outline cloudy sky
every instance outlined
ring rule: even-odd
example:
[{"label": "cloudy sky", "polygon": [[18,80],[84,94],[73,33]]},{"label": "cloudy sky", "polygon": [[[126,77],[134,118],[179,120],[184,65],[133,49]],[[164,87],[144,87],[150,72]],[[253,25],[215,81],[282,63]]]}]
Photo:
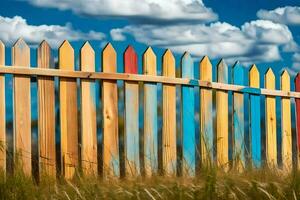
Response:
[{"label": "cloudy sky", "polygon": [[89,40],[98,54],[107,42],[112,42],[120,56],[128,44],[132,44],[140,56],[149,44],[153,47],[159,57],[166,48],[172,49],[178,61],[184,51],[190,52],[196,61],[201,59],[203,55],[207,55],[215,62],[224,57],[229,66],[239,59],[246,68],[255,62],[263,73],[270,66],[278,74],[286,67],[293,76],[300,70],[300,0],[196,0],[2,0],[0,8],[0,38],[7,46],[11,46],[19,37],[23,37],[34,49],[44,38],[56,49],[64,39],[69,39],[77,52],[84,41]]}]

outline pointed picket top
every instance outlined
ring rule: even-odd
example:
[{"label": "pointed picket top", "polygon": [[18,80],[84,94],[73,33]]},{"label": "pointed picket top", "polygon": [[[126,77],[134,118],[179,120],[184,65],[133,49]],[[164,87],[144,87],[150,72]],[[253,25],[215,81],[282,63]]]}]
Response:
[{"label": "pointed picket top", "polygon": [[123,55],[124,61],[124,72],[127,73],[137,74],[138,72],[138,58],[136,53],[134,49],[130,44],[126,49]]},{"label": "pointed picket top", "polygon": [[4,44],[0,39],[0,48],[3,48],[1,49],[5,48],[5,45]]},{"label": "pointed picket top", "polygon": [[49,44],[46,40],[44,40],[39,44],[39,48],[51,48]]},{"label": "pointed picket top", "polygon": [[244,69],[242,65],[241,65],[239,61],[237,61],[233,66],[233,83],[239,85],[244,85],[243,80],[244,82]]},{"label": "pointed picket top", "polygon": [[228,67],[224,60],[225,59],[221,59],[217,65],[217,78],[218,82],[224,83],[228,83]]},{"label": "pointed picket top", "polygon": [[29,47],[26,43],[23,38],[20,38],[14,43],[13,48],[17,48],[21,50],[25,49],[29,49]]},{"label": "pointed picket top", "polygon": [[92,47],[88,41],[84,43],[80,50],[80,67],[82,71],[87,71],[94,72],[95,70],[95,53]]},{"label": "pointed picket top", "polygon": [[12,65],[17,66],[30,66],[30,49],[28,45],[26,43],[22,38],[19,38],[15,43],[12,48],[13,55],[12,58]]},{"label": "pointed picket top", "polygon": [[265,88],[271,89],[275,89],[275,76],[272,69],[270,67],[265,74]]},{"label": "pointed picket top", "polygon": [[102,71],[105,72],[116,72],[117,70],[117,55],[115,50],[111,43],[108,43],[104,48],[102,52]]},{"label": "pointed picket top", "polygon": [[51,48],[49,44],[44,40],[40,43],[40,44],[38,48],[38,54],[37,52],[38,60],[38,67],[41,68],[48,68],[52,67],[53,63],[53,61],[51,55]]},{"label": "pointed picket top", "polygon": [[4,43],[0,40],[0,63],[1,65],[5,65],[5,47]]},{"label": "pointed picket top", "polygon": [[143,56],[143,73],[147,75],[156,75],[156,56],[153,51],[151,47],[148,47],[144,53]]},{"label": "pointed picket top", "polygon": [[175,72],[176,74],[175,67],[175,59],[170,49],[168,49],[164,52],[163,57],[163,65],[162,69],[163,73],[163,76],[168,76],[175,77]]},{"label": "pointed picket top", "polygon": [[59,68],[61,69],[70,70],[74,70],[74,50],[70,43],[66,40],[64,40],[62,44],[60,46],[58,50],[59,58]]},{"label": "pointed picket top", "polygon": [[300,73],[298,72],[294,80],[295,84],[295,90],[296,92],[300,92]]},{"label": "pointed picket top", "polygon": [[258,69],[255,64],[253,64],[250,69],[249,72],[249,85],[250,87],[254,87],[259,88],[260,86],[260,77]]},{"label": "pointed picket top", "polygon": [[281,90],[286,91],[290,91],[290,76],[287,70],[285,70],[281,73],[280,82],[281,86]]},{"label": "pointed picket top", "polygon": [[182,57],[181,60],[181,65],[182,69],[181,70],[181,74],[182,78],[194,78],[194,69],[193,60],[191,56],[188,52],[185,52]]},{"label": "pointed picket top", "polygon": [[200,80],[208,81],[212,81],[212,65],[208,56],[204,56],[200,62],[200,70],[199,68],[200,74]]}]

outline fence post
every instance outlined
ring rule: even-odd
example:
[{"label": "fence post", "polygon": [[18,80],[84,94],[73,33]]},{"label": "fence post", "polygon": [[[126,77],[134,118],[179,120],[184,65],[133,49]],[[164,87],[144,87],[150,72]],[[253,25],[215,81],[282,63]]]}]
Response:
[{"label": "fence post", "polygon": [[[63,174],[66,179],[71,179],[74,175],[75,171],[78,166],[78,133],[77,100],[77,83],[75,78],[60,78],[60,116],[61,138],[61,146],[62,166],[62,170]],[[59,48],[59,69],[66,70],[74,70],[74,51],[72,47],[66,39]]]},{"label": "fence post", "polygon": [[[233,154],[234,166],[238,171],[242,171],[245,167],[245,145],[244,124],[244,94],[242,93],[234,92],[233,95],[233,104],[232,102],[233,108],[233,137],[234,135],[233,142]],[[236,85],[244,85],[244,70],[243,66],[241,66],[239,62],[236,62],[233,67],[233,78],[233,84]]]},{"label": "fence post", "polygon": [[[97,174],[97,138],[96,115],[96,94],[95,81],[87,79],[81,79],[81,160],[83,172],[85,175],[89,175],[96,176]],[[81,71],[95,72],[95,54],[93,49],[87,41],[80,49],[80,65]]]},{"label": "fence post", "polygon": [[[292,168],[292,143],[291,114],[291,103],[290,98],[286,98],[282,97],[281,100],[281,115],[282,125],[281,129],[282,139],[282,159],[283,165],[285,170],[290,171]],[[281,75],[281,90],[284,91],[290,91],[290,77],[287,71],[288,70],[284,70]]]},{"label": "fence post", "polygon": [[[176,144],[177,144],[176,137],[176,85],[163,84],[163,119],[162,142],[162,148],[163,168],[162,170],[165,175],[169,175],[173,176],[176,175],[176,163],[177,159]],[[175,60],[172,53],[169,49],[164,52],[162,62],[162,66],[163,76],[175,78]]]},{"label": "fence post", "polygon": [[[200,88],[200,141],[201,151],[202,152],[196,151],[200,153],[201,159],[201,165],[204,167],[209,167],[212,165],[213,159],[214,150],[213,145],[213,115],[212,117],[213,110],[213,106],[212,101],[213,103],[212,94],[212,89]],[[212,66],[208,56],[204,56],[200,63],[200,80],[205,81],[212,81]]]},{"label": "fence post", "polygon": [[[3,74],[1,75],[0,76],[0,171],[2,170],[5,174],[6,170],[6,152],[7,148],[6,133],[6,127],[5,108],[5,75]],[[0,41],[0,65],[5,65],[5,47],[1,40]]]},{"label": "fence post", "polygon": [[[257,168],[261,167],[261,153],[262,155],[261,148],[261,123],[260,118],[261,120],[260,103],[260,95],[258,94],[250,94],[250,145],[251,157],[252,165]],[[252,65],[249,72],[249,86],[253,88],[259,88],[260,86],[260,79],[259,72],[256,66],[257,65]]]},{"label": "fence post", "polygon": [[[217,164],[226,171],[229,169],[229,165],[228,152],[229,151],[228,147],[228,93],[227,91],[217,90],[216,95],[216,107],[217,119],[216,117],[217,125]],[[223,59],[218,63],[217,68],[217,81],[221,83],[228,83],[228,68],[224,60]]]},{"label": "fence post", "polygon": [[[144,173],[146,176],[150,176],[153,174],[157,174],[158,166],[158,141],[157,118],[157,83],[144,83],[144,136],[143,140],[144,144]],[[156,75],[156,57],[151,47],[149,47],[145,52],[143,56],[143,75]]]},{"label": "fence post", "polygon": [[[126,176],[130,177],[134,177],[140,175],[140,160],[139,143],[140,139],[139,134],[139,83],[131,81],[125,81],[125,141],[125,170]],[[136,52],[132,46],[128,46],[124,53],[124,69],[125,73],[138,74],[138,58]]]},{"label": "fence post", "polygon": [[[22,75],[13,75],[13,92],[14,114],[14,149],[15,163],[15,167],[21,167],[24,174],[30,176],[32,167],[31,162],[31,109],[30,86],[30,76]],[[12,65],[15,66],[30,67],[30,49],[24,41],[23,39],[19,39],[12,48]]]},{"label": "fence post", "polygon": [[[273,168],[277,166],[277,143],[276,136],[277,138],[276,131],[276,98],[271,96],[266,96],[266,106],[265,104],[266,113],[266,158],[268,166]],[[275,76],[271,68],[269,68],[266,73],[265,76],[265,88],[268,89],[275,89]]]},{"label": "fence post", "polygon": [[[56,174],[56,167],[55,134],[55,92],[54,77],[48,77],[38,76],[38,131],[39,153],[39,160],[40,178],[42,174],[43,175],[51,176],[55,178]],[[51,54],[51,49],[47,42],[43,41],[38,48],[38,53],[37,58],[38,68],[44,68],[48,69],[52,67],[54,63]]]},{"label": "fence post", "polygon": [[[183,143],[182,150],[183,148],[183,161],[182,165],[183,171],[183,175],[188,176],[194,176],[195,174],[196,154],[195,150],[196,150],[195,127],[195,114],[194,91],[194,86],[184,86],[183,84],[182,88],[181,115],[182,121],[181,123]],[[181,64],[181,68],[182,78],[194,79],[194,64],[190,54],[186,52],[182,57]]]},{"label": "fence post", "polygon": [[[119,152],[118,119],[118,100],[117,85],[117,81],[113,80],[103,80],[102,86],[103,124],[103,172],[104,178],[115,177],[119,176],[120,172]],[[103,50],[102,55],[102,68],[103,72],[110,72],[115,73],[117,70],[117,56],[115,51],[112,45],[109,42]]]}]

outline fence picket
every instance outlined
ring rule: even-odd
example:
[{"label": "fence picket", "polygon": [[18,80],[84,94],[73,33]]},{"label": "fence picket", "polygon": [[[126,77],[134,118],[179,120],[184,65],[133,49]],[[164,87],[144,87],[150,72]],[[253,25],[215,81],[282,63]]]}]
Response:
[{"label": "fence picket", "polygon": [[[219,90],[216,93],[216,111],[217,115],[216,119],[217,127],[217,164],[226,171],[227,171],[229,166],[228,151],[228,92]],[[228,69],[227,65],[223,59],[218,63],[217,68],[217,81],[223,83],[228,83]]]},{"label": "fence picket", "polygon": [[[13,92],[14,114],[14,143],[15,163],[15,167],[19,168],[20,167],[26,175],[30,176],[32,167],[31,162],[31,112],[30,83],[30,77],[25,75],[14,75],[13,80]],[[12,65],[26,67],[30,67],[30,49],[24,41],[23,39],[19,39],[12,48]]]},{"label": "fence picket", "polygon": [[[276,101],[275,97],[270,96],[266,96],[266,106],[265,104],[266,113],[266,160],[269,167],[273,167],[277,166],[277,154],[276,125]],[[265,88],[270,89],[275,89],[275,76],[271,68],[269,68],[266,73],[265,76]]]},{"label": "fence picket", "polygon": [[[60,115],[61,137],[61,145],[62,167],[62,171],[65,178],[69,179],[73,177],[75,170],[78,166],[78,135],[77,96],[77,84],[75,78],[60,78]],[[72,47],[66,39],[59,48],[59,69],[66,70],[74,71],[74,51]]]},{"label": "fence picket", "polygon": [[[131,177],[140,175],[140,164],[139,143],[139,87],[139,83],[130,81],[125,81],[125,166],[126,176]],[[128,46],[124,53],[124,69],[125,73],[138,74],[138,58],[136,52],[132,46]]]},{"label": "fence picket", "polygon": [[[260,118],[261,120],[260,103],[260,96],[257,94],[251,94],[249,95],[250,101],[250,150],[252,165],[257,168],[261,167],[261,149],[262,151],[261,144],[261,123]],[[252,65],[249,72],[249,86],[255,88],[259,88],[260,86],[260,79],[259,72],[256,66],[257,65]]]},{"label": "fence picket", "polygon": [[[0,76],[0,171],[6,172],[6,151],[7,147],[6,143],[6,128],[5,105],[5,76],[6,75],[2,74]],[[5,46],[1,40],[0,41],[0,65],[5,65]]]},{"label": "fence picket", "polygon": [[[212,91],[211,89],[201,88],[200,91],[200,140],[201,152],[199,152],[201,156],[201,162],[202,166],[206,166],[207,167],[212,165],[213,159],[214,148],[213,147],[213,114]],[[200,65],[200,80],[205,81],[212,81],[212,66],[208,56],[206,56],[201,60]]]},{"label": "fence picket", "polygon": [[[96,95],[95,80],[81,79],[81,160],[83,172],[86,175],[97,175],[97,138],[96,115]],[[80,65],[81,71],[95,72],[95,53],[93,49],[87,41],[80,49]]]},{"label": "fence picket", "polygon": [[[168,176],[171,175],[176,175],[176,162],[177,158],[176,145],[176,85],[163,84],[163,118],[162,141],[162,155],[163,161],[162,165],[163,169],[162,170],[164,174]],[[170,77],[175,77],[175,60],[173,55],[170,50],[166,50],[163,56],[162,60],[162,64],[163,76]]]},{"label": "fence picket", "polygon": [[[54,77],[39,77],[37,78],[38,82],[38,131],[39,151],[40,175],[44,175],[43,174],[54,177],[56,176],[56,168],[55,133],[55,92]],[[38,52],[37,61],[39,68],[44,68],[48,69],[52,67],[54,63],[51,54],[51,49],[47,42],[43,41],[38,48]]]},{"label": "fence picket", "polygon": [[[103,80],[102,87],[103,125],[103,174],[105,178],[112,177],[116,177],[120,175],[119,149],[118,122],[118,103],[117,82],[113,80]],[[112,45],[108,43],[102,52],[102,68],[103,72],[117,72],[117,56],[115,51]]]},{"label": "fence picket", "polygon": [[[234,92],[233,95],[233,132],[234,137],[233,140],[234,145],[233,146],[233,154],[234,166],[238,171],[242,171],[245,167],[245,146],[244,119],[244,94],[242,93]],[[244,70],[242,65],[238,62],[237,61],[233,67],[233,84],[238,85],[244,85]]]},{"label": "fence picket", "polygon": [[[281,98],[281,115],[282,125],[281,129],[282,139],[282,159],[283,165],[285,170],[290,171],[292,167],[292,135],[291,130],[292,132],[291,125],[291,102],[289,98]],[[290,77],[287,71],[285,70],[284,70],[281,75],[281,80],[280,78],[281,84],[281,90],[286,91],[290,91]]]},{"label": "fence picket", "polygon": [[[157,174],[158,170],[158,140],[157,117],[157,83],[144,83],[144,136],[143,140],[144,144],[144,173],[146,176],[150,176],[153,174]],[[149,47],[145,52],[143,56],[143,74],[148,75],[156,75],[156,57],[151,47]]]},{"label": "fence picket", "polygon": [[[181,129],[182,127],[183,147],[182,145],[183,153],[183,161],[182,165],[183,171],[183,175],[188,176],[194,176],[195,174],[196,154],[195,149],[196,151],[195,125],[195,112],[194,91],[194,87],[190,86],[182,86],[182,97],[181,95],[182,101],[181,110],[182,122]],[[194,64],[192,59],[189,53],[185,53],[182,58],[181,63],[182,78],[189,78],[194,79]]]},{"label": "fence picket", "polygon": [[[297,152],[296,151],[297,159],[297,169],[299,169],[300,167],[300,99],[295,99],[295,104],[296,104],[295,108],[296,114],[296,131],[297,131],[296,135],[297,142],[296,140]],[[295,84],[295,90],[296,92],[300,92],[300,73],[297,73],[297,74],[294,80]]]}]

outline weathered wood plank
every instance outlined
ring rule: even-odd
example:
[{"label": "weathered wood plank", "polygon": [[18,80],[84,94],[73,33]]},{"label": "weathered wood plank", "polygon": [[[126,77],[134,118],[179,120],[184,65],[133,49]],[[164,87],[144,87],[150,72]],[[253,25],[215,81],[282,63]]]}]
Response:
[{"label": "weathered wood plank", "polygon": [[[217,128],[217,165],[226,171],[227,171],[229,166],[228,149],[228,95],[227,91],[225,91],[217,90],[216,95],[216,110],[217,118],[216,116]],[[224,60],[223,59],[218,63],[217,68],[217,81],[223,83],[228,83],[228,68]]]},{"label": "weathered wood plank", "polygon": [[[262,163],[261,158],[262,151],[261,144],[261,123],[260,118],[261,120],[260,103],[260,96],[256,94],[250,94],[250,149],[252,165],[257,168],[261,167]],[[249,75],[249,86],[255,88],[259,88],[260,86],[260,79],[259,72],[256,66],[254,65],[250,68]]]},{"label": "weathered wood plank", "polygon": [[[162,142],[162,147],[163,169],[163,173],[168,176],[176,176],[176,162],[177,158],[176,143],[176,85],[163,84],[163,119]],[[163,56],[162,60],[162,64],[163,76],[171,77],[175,77],[175,60],[173,55],[170,50],[166,50]]]},{"label": "weathered wood plank", "polygon": [[[113,80],[103,80],[102,87],[103,125],[103,172],[104,178],[116,177],[120,176],[119,148],[118,123],[118,105],[117,82]],[[117,68],[117,60],[116,53],[112,45],[108,43],[102,52],[102,68],[103,72],[116,72]]]},{"label": "weathered wood plank", "polygon": [[[32,167],[31,162],[31,109],[30,86],[30,77],[25,75],[14,75],[13,80],[13,92],[14,114],[14,144],[15,166],[17,171],[19,167],[26,175],[30,176]],[[12,65],[15,65],[25,67],[30,67],[30,49],[24,41],[23,39],[19,39],[12,48]]]},{"label": "weathered wood plank", "polygon": [[[286,171],[291,171],[292,167],[292,141],[291,114],[291,100],[288,98],[281,98],[281,120],[282,148],[282,160],[283,166]],[[281,90],[286,91],[290,91],[290,77],[287,71],[285,69],[281,75],[281,80],[280,78],[281,84]]]},{"label": "weathered wood plank", "polygon": [[[295,99],[296,109],[295,107],[296,115],[296,122],[297,140],[296,144],[297,148],[297,153],[296,151],[297,157],[297,169],[299,169],[300,167],[300,99]],[[295,90],[296,92],[300,92],[300,73],[297,73],[297,74],[294,80],[295,84]]]},{"label": "weathered wood plank", "polygon": [[[54,77],[42,77],[38,76],[38,130],[39,152],[39,160],[40,176],[45,175],[55,177],[56,175],[56,162],[55,139],[55,92]],[[37,58],[38,68],[49,68],[53,67],[53,59],[51,55],[51,49],[47,42],[43,41],[38,48],[38,53]]]},{"label": "weathered wood plank", "polygon": [[[146,82],[148,83],[144,83],[144,136],[143,140],[144,144],[144,172],[143,172],[145,176],[150,176],[158,173],[158,139],[157,116],[157,83],[150,83]],[[151,47],[149,47],[145,52],[143,56],[143,75],[156,75],[156,57]]]},{"label": "weathered wood plank", "polygon": [[[241,171],[245,168],[245,143],[244,122],[244,94],[235,92],[233,94],[233,133],[234,137],[233,144],[234,142],[233,149],[233,157],[234,163],[233,163],[236,170]],[[244,70],[242,65],[238,62],[233,66],[233,75],[232,80],[233,78],[233,84],[238,85],[243,85],[244,83]]]},{"label": "weathered wood plank", "polygon": [[[139,86],[138,82],[125,81],[125,169],[127,177],[135,177],[140,175],[140,165],[139,142]],[[138,72],[138,58],[136,52],[132,46],[128,46],[124,53],[124,73],[137,74]]]},{"label": "weathered wood plank", "polygon": [[[78,166],[78,119],[77,112],[78,114],[77,101],[77,84],[75,78],[60,78],[60,116],[61,138],[61,145],[62,167],[62,171],[65,178],[69,179],[74,176],[75,170]],[[59,69],[66,70],[74,71],[74,51],[72,47],[68,41],[64,41],[59,48]]]},{"label": "weathered wood plank", "polygon": [[[6,151],[7,147],[6,134],[6,126],[5,107],[5,77],[2,73],[2,75],[0,75],[0,171],[2,170],[5,174],[6,170]],[[5,47],[1,40],[0,42],[0,63],[1,65],[5,65]]]},{"label": "weathered wood plank", "polygon": [[[95,81],[88,79],[81,79],[81,155],[82,169],[84,174],[90,176],[97,176],[97,138],[96,115],[96,94]],[[93,49],[87,41],[80,49],[80,65],[81,71],[95,72],[95,53]]]},{"label": "weathered wood plank", "polygon": [[[277,166],[277,141],[276,136],[277,138],[276,131],[276,101],[275,97],[267,96],[266,97],[265,103],[266,123],[266,159],[268,166],[272,168]],[[271,68],[269,68],[266,73],[265,76],[265,88],[270,89],[275,89],[275,76]]]},{"label": "weathered wood plank", "polygon": [[[183,139],[182,140],[183,157],[182,172],[184,176],[194,176],[196,167],[196,151],[195,153],[196,148],[195,127],[195,113],[194,86],[182,86],[181,91],[182,89],[181,102],[181,125],[182,131],[181,129]],[[184,78],[194,78],[194,66],[193,61],[189,53],[185,53],[182,58],[181,63],[181,76]]]},{"label": "weathered wood plank", "polygon": [[[212,90],[210,89],[204,88],[200,88],[200,143],[201,149],[200,153],[201,165],[204,167],[209,167],[212,165],[213,159],[213,154],[214,150],[213,145],[213,115],[212,117],[213,109]],[[203,81],[212,81],[212,66],[210,61],[208,57],[206,56],[201,60],[200,65],[200,80]]]}]

